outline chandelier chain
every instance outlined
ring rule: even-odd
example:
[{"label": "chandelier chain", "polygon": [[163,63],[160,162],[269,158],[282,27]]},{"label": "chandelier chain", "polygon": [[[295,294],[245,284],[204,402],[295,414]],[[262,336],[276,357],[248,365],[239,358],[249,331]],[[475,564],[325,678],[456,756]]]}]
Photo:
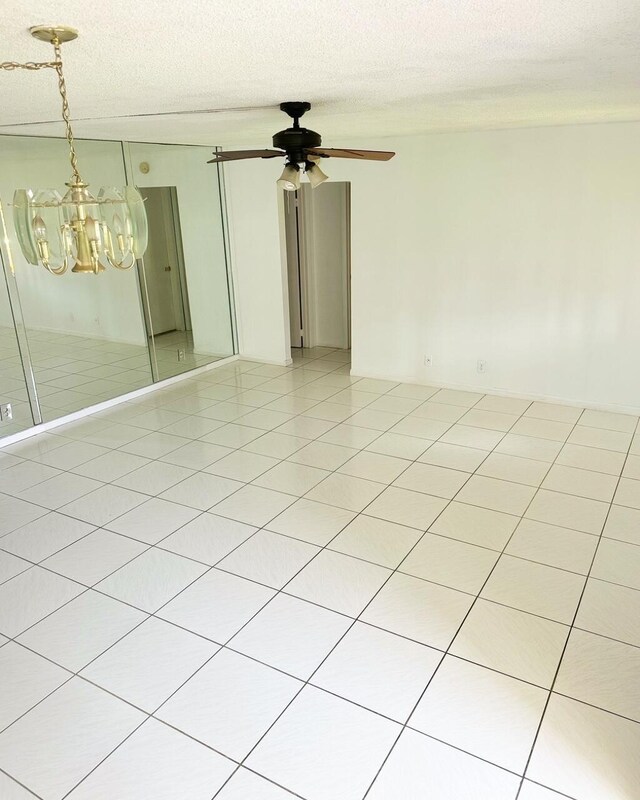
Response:
[{"label": "chandelier chain", "polygon": [[57,62],[30,62],[22,63],[9,61],[11,62],[4,62],[0,63],[0,69],[11,71],[18,69],[32,70],[33,71],[48,68],[56,69],[58,65]]},{"label": "chandelier chain", "polygon": [[72,169],[74,183],[82,183],[82,179],[78,171],[77,156],[74,144],[74,138],[70,118],[70,111],[67,96],[66,85],[63,70],[62,59],[59,40],[54,37],[53,43],[56,58],[55,67],[58,77],[58,82],[59,90],[62,101],[62,115],[65,125],[67,142],[68,142],[70,154],[70,161]]}]

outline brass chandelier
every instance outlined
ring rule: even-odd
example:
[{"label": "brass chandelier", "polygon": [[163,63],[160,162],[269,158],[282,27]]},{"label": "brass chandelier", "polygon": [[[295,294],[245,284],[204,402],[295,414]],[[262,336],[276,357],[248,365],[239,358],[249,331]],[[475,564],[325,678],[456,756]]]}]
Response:
[{"label": "brass chandelier", "polygon": [[123,188],[103,187],[95,198],[88,190],[88,185],[80,175],[71,122],[61,54],[61,44],[76,39],[79,33],[73,28],[61,26],[37,26],[29,29],[32,36],[39,40],[49,42],[54,48],[55,60],[48,62],[0,62],[0,68],[4,70],[24,69],[28,70],[53,69],[57,73],[72,174],[67,191],[62,195],[55,189],[16,189],[13,200],[15,227],[22,252],[27,261],[34,265],[40,264],[54,275],[63,275],[72,263],[71,272],[97,275],[108,266],[123,270],[130,269],[147,248],[147,220],[142,197],[134,187],[127,186]]}]

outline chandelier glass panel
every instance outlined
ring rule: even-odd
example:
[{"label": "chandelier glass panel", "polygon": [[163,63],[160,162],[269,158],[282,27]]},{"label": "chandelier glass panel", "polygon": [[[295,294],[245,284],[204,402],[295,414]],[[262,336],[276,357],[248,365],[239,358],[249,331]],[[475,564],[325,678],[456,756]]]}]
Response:
[{"label": "chandelier glass panel", "polygon": [[71,271],[77,273],[98,274],[109,266],[119,269],[130,269],[145,252],[147,245],[147,220],[142,197],[134,187],[102,187],[96,196],[91,193],[79,172],[69,111],[60,47],[62,43],[77,38],[77,31],[71,28],[38,26],[30,29],[31,34],[38,39],[50,42],[54,48],[55,60],[51,62],[0,63],[0,68],[5,70],[24,69],[30,70],[53,69],[57,74],[72,174],[66,191],[62,193],[55,189],[16,189],[13,204],[15,227],[22,252],[28,262],[35,265],[40,264],[54,275],[62,275],[71,265]]}]

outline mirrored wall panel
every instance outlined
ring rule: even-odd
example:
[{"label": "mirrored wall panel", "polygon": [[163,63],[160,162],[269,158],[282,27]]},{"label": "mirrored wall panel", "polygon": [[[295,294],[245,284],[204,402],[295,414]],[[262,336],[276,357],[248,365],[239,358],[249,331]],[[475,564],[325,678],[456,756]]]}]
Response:
[{"label": "mirrored wall panel", "polygon": [[217,167],[205,164],[211,157],[211,147],[129,143],[125,147],[131,179],[144,197],[149,227],[149,245],[142,260],[145,315],[157,379],[167,378],[229,356],[234,353],[231,303]]},{"label": "mirrored wall panel", "polygon": [[[137,185],[144,198],[149,225],[149,245],[143,258],[130,270],[108,269],[98,275],[67,272],[59,277],[24,260],[13,223],[11,203],[15,189],[56,189],[63,192],[70,175],[64,140],[45,137],[0,136],[0,197],[4,204],[8,235],[4,244],[15,265],[15,303],[20,304],[26,339],[24,353],[18,349],[10,295],[0,287],[0,345],[8,363],[0,369],[0,404],[8,391],[20,394],[28,412],[24,426],[57,418],[234,354],[232,298],[224,233],[224,211],[217,167],[205,164],[213,148],[84,140],[75,143],[84,174],[94,192],[103,186]],[[24,370],[34,375],[36,392],[30,397],[24,384]],[[0,438],[16,430],[0,423]]]}]

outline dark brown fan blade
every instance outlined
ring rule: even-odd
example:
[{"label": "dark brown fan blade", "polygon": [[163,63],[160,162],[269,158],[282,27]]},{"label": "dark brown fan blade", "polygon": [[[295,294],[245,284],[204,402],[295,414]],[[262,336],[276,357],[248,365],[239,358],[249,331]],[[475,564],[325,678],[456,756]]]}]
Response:
[{"label": "dark brown fan blade", "polygon": [[394,152],[384,151],[354,150],[348,149],[316,148],[307,150],[307,154],[329,157],[348,158],[366,160],[386,161],[392,158],[395,154]]},{"label": "dark brown fan blade", "polygon": [[283,157],[287,154],[283,151],[266,149],[264,150],[227,151],[216,153],[214,158],[206,163],[220,163],[234,160],[260,158],[272,158],[280,156]]}]

